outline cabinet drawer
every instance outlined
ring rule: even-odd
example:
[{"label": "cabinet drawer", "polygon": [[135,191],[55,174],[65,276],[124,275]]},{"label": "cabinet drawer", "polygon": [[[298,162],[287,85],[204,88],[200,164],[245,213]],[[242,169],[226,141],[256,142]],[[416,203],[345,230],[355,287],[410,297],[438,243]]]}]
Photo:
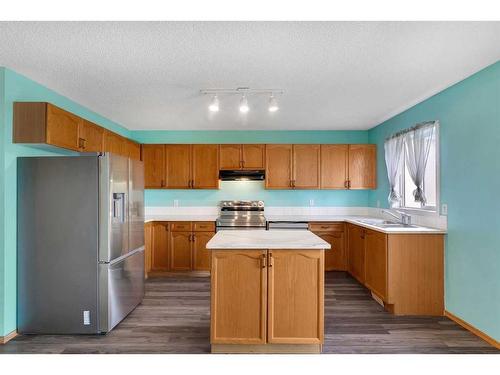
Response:
[{"label": "cabinet drawer", "polygon": [[192,225],[193,224],[189,221],[185,221],[187,222],[171,222],[170,225],[170,230],[173,231],[179,232],[180,231],[191,231]]},{"label": "cabinet drawer", "polygon": [[344,224],[342,223],[321,223],[315,222],[317,223],[309,223],[309,230],[313,232],[343,232],[344,230]]},{"label": "cabinet drawer", "polygon": [[193,231],[205,231],[214,232],[215,230],[215,223],[213,222],[193,222]]}]

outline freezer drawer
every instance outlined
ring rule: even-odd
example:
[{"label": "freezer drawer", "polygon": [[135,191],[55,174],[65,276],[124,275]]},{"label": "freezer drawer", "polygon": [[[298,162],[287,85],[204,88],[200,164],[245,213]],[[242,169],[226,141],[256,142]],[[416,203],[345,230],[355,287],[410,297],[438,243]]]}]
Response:
[{"label": "freezer drawer", "polygon": [[144,296],[144,246],[122,257],[111,263],[103,263],[99,264],[99,332],[108,332],[112,329],[132,311],[142,300]]}]

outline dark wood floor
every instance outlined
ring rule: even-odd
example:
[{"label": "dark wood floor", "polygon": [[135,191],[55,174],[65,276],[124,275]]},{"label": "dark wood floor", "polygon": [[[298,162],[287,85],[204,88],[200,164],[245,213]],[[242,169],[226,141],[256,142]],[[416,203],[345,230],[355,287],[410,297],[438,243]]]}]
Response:
[{"label": "dark wood floor", "polygon": [[[0,347],[0,353],[208,353],[210,349],[209,340],[209,277],[176,276],[167,278],[153,278],[147,281],[146,296],[142,304],[111,332],[105,336],[20,336]],[[397,317],[386,312],[370,296],[367,290],[344,272],[329,272],[326,277],[325,298],[325,334],[324,353],[496,353],[500,352],[445,317]]]}]

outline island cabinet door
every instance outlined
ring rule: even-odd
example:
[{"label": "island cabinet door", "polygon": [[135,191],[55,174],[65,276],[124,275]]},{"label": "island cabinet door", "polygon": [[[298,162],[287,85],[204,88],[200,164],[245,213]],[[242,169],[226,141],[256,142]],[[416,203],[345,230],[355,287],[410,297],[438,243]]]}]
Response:
[{"label": "island cabinet door", "polygon": [[267,279],[267,269],[266,265],[267,259],[266,251],[260,250],[213,250],[212,255],[211,286],[211,344],[266,344]]},{"label": "island cabinet door", "polygon": [[324,250],[270,250],[268,260],[268,342],[286,344],[322,344],[324,335]]}]

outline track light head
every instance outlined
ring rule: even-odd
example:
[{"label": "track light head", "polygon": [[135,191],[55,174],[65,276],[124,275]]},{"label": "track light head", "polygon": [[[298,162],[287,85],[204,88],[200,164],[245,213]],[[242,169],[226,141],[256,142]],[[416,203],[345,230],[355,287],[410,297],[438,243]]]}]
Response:
[{"label": "track light head", "polygon": [[214,95],[211,102],[209,106],[209,110],[212,112],[218,112],[219,110],[219,101],[217,95]]},{"label": "track light head", "polygon": [[277,101],[272,93],[269,99],[269,104],[268,108],[269,112],[275,112],[279,110],[279,107]]},{"label": "track light head", "polygon": [[248,101],[245,95],[243,95],[240,100],[239,111],[242,113],[246,113],[248,112],[250,108],[249,109]]}]

